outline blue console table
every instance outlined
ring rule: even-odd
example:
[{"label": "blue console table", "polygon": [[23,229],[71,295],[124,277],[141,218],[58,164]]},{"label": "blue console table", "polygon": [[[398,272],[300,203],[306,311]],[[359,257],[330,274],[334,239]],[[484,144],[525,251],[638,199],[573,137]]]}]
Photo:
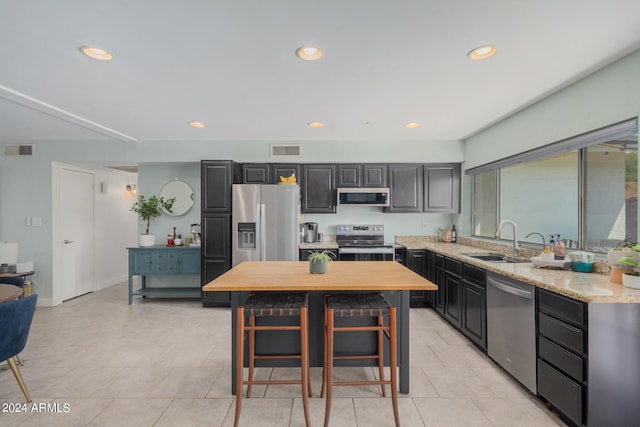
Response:
[{"label": "blue console table", "polygon": [[[201,259],[199,247],[178,247],[155,246],[151,247],[134,247],[128,248],[129,262],[128,288],[130,306],[134,295],[139,295],[145,297],[160,297],[173,298],[177,297],[200,298],[201,294],[200,286],[169,287],[147,287],[146,276],[161,276],[200,275],[200,265]],[[140,276],[140,286],[138,290],[133,290],[133,276]]]}]

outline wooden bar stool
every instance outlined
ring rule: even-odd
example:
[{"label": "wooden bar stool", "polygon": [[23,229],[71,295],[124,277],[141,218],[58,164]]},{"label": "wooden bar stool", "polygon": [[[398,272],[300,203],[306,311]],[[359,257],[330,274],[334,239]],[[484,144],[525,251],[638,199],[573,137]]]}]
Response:
[{"label": "wooden bar stool", "polygon": [[[324,339],[324,361],[322,391],[321,396],[326,391],[326,402],[324,426],[328,427],[331,407],[332,386],[369,385],[375,384],[381,386],[382,390],[381,395],[386,397],[385,388],[386,383],[391,386],[391,393],[394,416],[396,427],[400,426],[397,402],[397,374],[396,370],[397,362],[396,313],[396,307],[389,304],[381,294],[342,294],[338,295],[325,295],[324,322],[325,326]],[[338,382],[333,380],[333,361],[346,359],[373,359],[377,360],[379,371],[379,380],[367,381],[346,381]],[[373,354],[351,355],[334,355],[334,333],[339,332],[362,332],[364,331],[372,331],[377,333],[377,352]],[[335,318],[363,318],[365,317],[376,318],[376,324],[369,326],[335,326]],[[384,370],[384,336],[389,340],[389,355],[390,379],[385,381]],[[384,318],[388,317],[387,325],[385,325]]]},{"label": "wooden bar stool", "polygon": [[[258,293],[250,294],[245,304],[237,307],[236,316],[237,323],[236,350],[236,408],[234,426],[239,426],[243,385],[247,385],[246,397],[250,398],[252,384],[301,384],[305,419],[306,425],[310,427],[310,422],[308,406],[308,398],[311,394],[311,386],[309,378],[308,329],[308,293]],[[300,352],[295,354],[255,354],[255,335],[257,331],[300,331]],[[271,380],[257,381],[253,379],[255,359],[300,359],[301,377],[297,380]],[[300,322],[284,325],[256,325],[257,317],[298,317]],[[244,345],[245,335],[248,335],[248,350],[249,368],[248,379],[244,380],[243,370],[244,364]]]}]

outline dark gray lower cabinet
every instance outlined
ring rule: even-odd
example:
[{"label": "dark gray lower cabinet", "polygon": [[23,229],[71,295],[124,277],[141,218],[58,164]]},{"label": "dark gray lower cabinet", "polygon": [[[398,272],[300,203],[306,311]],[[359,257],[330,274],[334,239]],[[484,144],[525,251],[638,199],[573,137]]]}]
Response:
[{"label": "dark gray lower cabinet", "polygon": [[459,261],[445,257],[445,265],[444,300],[444,314],[446,319],[459,329],[462,325],[462,318],[463,298],[461,274],[462,272],[462,263]]},{"label": "dark gray lower cabinet", "polygon": [[537,361],[538,375],[538,395],[559,414],[564,421],[576,426],[587,424],[587,364],[588,304],[538,288],[538,357]]},{"label": "dark gray lower cabinet", "polygon": [[485,350],[487,349],[486,324],[487,313],[486,292],[486,271],[482,269],[463,263],[462,292],[462,297],[463,303],[461,328],[463,333],[478,346]]},{"label": "dark gray lower cabinet", "polygon": [[[407,250],[405,254],[405,264],[409,269],[426,278],[427,260],[427,251],[423,250]],[[424,307],[428,305],[427,296],[428,291],[412,290],[410,293],[410,307]]]},{"label": "dark gray lower cabinet", "polygon": [[438,254],[434,254],[434,282],[438,287],[435,298],[435,308],[440,314],[444,315],[445,297],[445,268],[444,264],[445,256]]}]

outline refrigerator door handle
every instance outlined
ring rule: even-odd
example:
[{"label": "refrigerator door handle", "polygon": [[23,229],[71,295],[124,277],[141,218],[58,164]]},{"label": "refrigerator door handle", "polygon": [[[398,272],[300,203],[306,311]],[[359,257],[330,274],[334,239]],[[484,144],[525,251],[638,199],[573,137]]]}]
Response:
[{"label": "refrigerator door handle", "polygon": [[260,254],[260,261],[266,261],[266,235],[265,231],[266,227],[265,208],[265,204],[259,204],[259,218],[260,230],[259,234]]}]

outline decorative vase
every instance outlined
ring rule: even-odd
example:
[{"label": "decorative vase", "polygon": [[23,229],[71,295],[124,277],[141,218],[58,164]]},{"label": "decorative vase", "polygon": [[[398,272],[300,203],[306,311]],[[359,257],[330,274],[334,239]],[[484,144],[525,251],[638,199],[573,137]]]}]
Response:
[{"label": "decorative vase", "polygon": [[640,289],[640,275],[633,273],[625,273],[623,274],[622,275],[622,282],[623,286],[630,288],[636,289]]},{"label": "decorative vase", "polygon": [[623,257],[629,257],[634,260],[640,261],[640,253],[634,251],[630,248],[625,248],[621,249],[610,249],[607,254],[607,262],[611,269],[609,280],[612,283],[619,284],[623,284],[622,280],[624,273],[628,273],[633,271],[633,267],[627,264],[621,263],[618,260]]},{"label": "decorative vase", "polygon": [[319,260],[315,261],[309,261],[309,270],[311,274],[322,274],[326,273],[327,269],[327,266],[328,262]]},{"label": "decorative vase", "polygon": [[140,234],[138,240],[138,245],[141,247],[147,247],[154,246],[155,244],[155,235],[151,234]]}]

